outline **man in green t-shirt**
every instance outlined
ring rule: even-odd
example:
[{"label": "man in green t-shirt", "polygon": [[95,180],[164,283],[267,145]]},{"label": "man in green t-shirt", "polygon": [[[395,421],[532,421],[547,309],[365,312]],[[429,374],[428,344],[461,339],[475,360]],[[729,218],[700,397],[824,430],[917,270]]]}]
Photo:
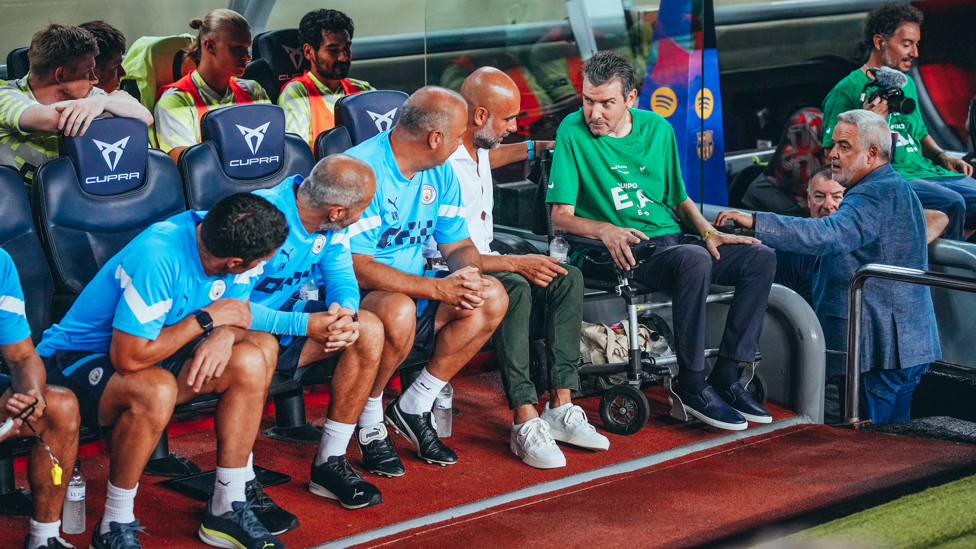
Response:
[{"label": "man in green t-shirt", "polygon": [[[850,110],[864,108],[885,117],[892,131],[897,134],[897,142],[891,163],[894,170],[907,180],[925,209],[943,211],[949,218],[949,224],[942,236],[951,239],[962,240],[965,229],[976,229],[976,180],[972,179],[973,167],[962,160],[948,155],[929,134],[918,109],[909,114],[890,111],[887,102],[877,98],[869,104],[862,95],[863,87],[874,77],[866,71],[883,66],[907,73],[918,54],[922,13],[911,5],[898,2],[889,2],[871,10],[865,25],[865,41],[871,52],[867,62],[842,80],[828,94],[823,103],[824,119],[823,146],[829,148],[832,144],[832,131],[837,122],[837,115]],[[906,74],[907,82],[903,89],[905,96],[918,102],[916,86],[911,77]]]},{"label": "man in green t-shirt", "polygon": [[[680,171],[676,139],[672,128],[659,114],[631,109],[637,97],[632,65],[617,52],[603,51],[590,58],[583,66],[583,110],[566,117],[558,129],[547,199],[552,204],[553,228],[604,242],[619,269],[635,268],[635,279],[672,295],[674,328],[679,374],[673,389],[689,413],[712,426],[732,430],[746,429],[748,421],[771,423],[771,416],[744,389],[738,378],[739,363],[754,361],[776,265],[775,253],[755,239],[716,232],[687,196]],[[705,314],[706,298],[712,283],[735,287],[718,358],[707,381],[704,374]],[[644,241],[657,246],[653,256],[637,267],[630,247]],[[671,218],[671,211],[702,238],[681,234],[678,224]],[[580,266],[586,276],[590,263]]]}]

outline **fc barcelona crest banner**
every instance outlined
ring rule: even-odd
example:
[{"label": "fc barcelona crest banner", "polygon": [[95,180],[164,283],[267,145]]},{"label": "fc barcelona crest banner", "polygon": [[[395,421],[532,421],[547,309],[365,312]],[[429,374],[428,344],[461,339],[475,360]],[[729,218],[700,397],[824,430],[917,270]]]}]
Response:
[{"label": "fc barcelona crest banner", "polygon": [[[688,196],[697,203],[702,200],[701,176],[704,171],[704,202],[716,205],[728,205],[721,100],[712,0],[661,0],[638,108],[655,112],[665,118],[674,128],[678,146],[682,172]],[[704,1],[704,21],[701,15]]]}]

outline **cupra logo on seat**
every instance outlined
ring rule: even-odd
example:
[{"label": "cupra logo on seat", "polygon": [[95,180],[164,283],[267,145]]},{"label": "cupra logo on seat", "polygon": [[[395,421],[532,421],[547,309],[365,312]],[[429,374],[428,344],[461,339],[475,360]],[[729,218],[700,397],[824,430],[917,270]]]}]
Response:
[{"label": "cupra logo on seat", "polygon": [[[93,141],[101,152],[103,158],[107,164],[110,170],[114,171],[123,153],[125,147],[130,137],[128,136],[118,141],[110,144],[93,139]],[[112,156],[114,152],[114,157]]]},{"label": "cupra logo on seat", "polygon": [[295,69],[298,69],[301,63],[303,56],[303,50],[296,48],[292,48],[286,45],[281,45],[284,49],[289,57]]},{"label": "cupra logo on seat", "polygon": [[255,154],[263,141],[265,133],[271,123],[268,122],[254,129],[244,127],[240,125],[236,125],[239,130],[240,130],[252,153]]},{"label": "cupra logo on seat", "polygon": [[385,131],[390,129],[393,125],[393,118],[396,114],[397,108],[395,108],[384,114],[378,114],[367,110],[367,112],[373,121],[379,131]]}]

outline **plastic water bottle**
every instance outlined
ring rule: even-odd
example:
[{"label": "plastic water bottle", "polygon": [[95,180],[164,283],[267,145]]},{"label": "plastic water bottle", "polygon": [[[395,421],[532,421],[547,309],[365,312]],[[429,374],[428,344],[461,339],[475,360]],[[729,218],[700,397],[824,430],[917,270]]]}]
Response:
[{"label": "plastic water bottle", "polygon": [[445,438],[450,436],[452,431],[453,405],[453,388],[449,383],[444,386],[435,399],[433,415],[436,430],[439,438]]},{"label": "plastic water bottle", "polygon": [[550,257],[557,258],[562,262],[565,262],[569,249],[569,245],[563,236],[564,232],[560,230],[554,231],[554,237],[549,246]]},{"label": "plastic water bottle", "polygon": [[320,294],[318,286],[313,278],[310,278],[301,284],[299,291],[299,296],[300,300],[305,301],[320,300]]},{"label": "plastic water bottle", "polygon": [[63,521],[62,528],[64,533],[69,534],[80,534],[85,532],[86,526],[86,505],[85,501],[86,493],[86,478],[81,469],[80,460],[77,460],[74,467],[68,486],[63,508]]}]

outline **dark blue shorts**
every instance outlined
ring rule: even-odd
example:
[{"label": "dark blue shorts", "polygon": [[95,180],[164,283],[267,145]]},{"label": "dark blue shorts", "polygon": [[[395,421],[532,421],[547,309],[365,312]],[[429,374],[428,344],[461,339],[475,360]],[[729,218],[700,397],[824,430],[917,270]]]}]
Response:
[{"label": "dark blue shorts", "polygon": [[[277,366],[277,371],[298,380],[311,364],[299,370],[299,363],[303,348],[310,338],[303,336],[278,335],[279,347]],[[291,312],[299,302],[304,304],[301,312],[310,313],[328,312],[328,301],[321,301],[315,300],[300,302],[297,292],[281,307],[281,311]],[[332,369],[338,361],[330,357],[328,361],[332,363]]]},{"label": "dark blue shorts", "polygon": [[[82,424],[97,433],[104,433],[103,427],[98,423],[98,411],[99,403],[109,380],[116,372],[108,354],[74,350],[70,351],[58,350],[55,354],[43,359],[47,375],[47,383],[68,388],[77,396]],[[191,358],[195,349],[206,336],[197,336],[168,358],[156,364],[178,377],[186,361]]]}]

